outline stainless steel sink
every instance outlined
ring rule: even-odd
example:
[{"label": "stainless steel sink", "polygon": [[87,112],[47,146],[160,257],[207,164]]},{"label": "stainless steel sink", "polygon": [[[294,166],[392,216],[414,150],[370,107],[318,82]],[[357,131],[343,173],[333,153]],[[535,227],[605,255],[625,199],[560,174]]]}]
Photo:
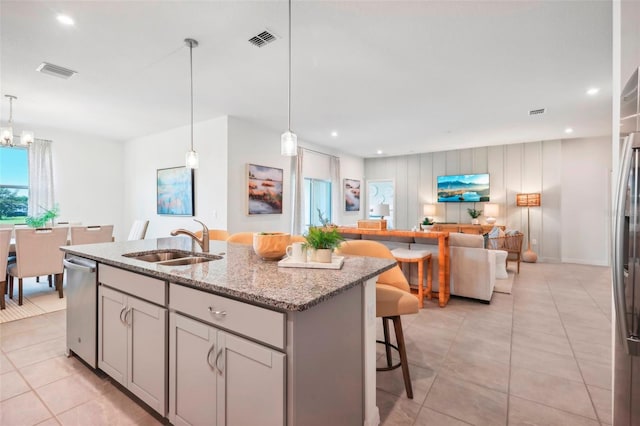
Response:
[{"label": "stainless steel sink", "polygon": [[156,262],[159,264],[169,266],[191,265],[216,260],[220,257],[216,258],[202,257],[198,256],[196,257],[189,257],[178,259],[165,261],[161,262]]},{"label": "stainless steel sink", "polygon": [[171,266],[189,265],[222,259],[222,256],[205,253],[200,253],[178,250],[166,249],[164,250],[157,250],[142,252],[127,253],[122,256],[137,260]]}]

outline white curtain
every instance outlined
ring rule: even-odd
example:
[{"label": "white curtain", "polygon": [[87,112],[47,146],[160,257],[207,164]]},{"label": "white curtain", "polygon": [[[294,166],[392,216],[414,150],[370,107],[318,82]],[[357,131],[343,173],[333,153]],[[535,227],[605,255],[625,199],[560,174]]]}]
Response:
[{"label": "white curtain", "polygon": [[304,188],[303,165],[303,158],[304,150],[300,145],[297,149],[297,156],[292,159],[292,208],[291,235],[303,234],[305,223],[304,216]]},{"label": "white curtain", "polygon": [[341,195],[340,168],[340,158],[335,156],[330,156],[330,172],[332,187],[332,223],[336,224],[340,212],[343,207],[341,199]]},{"label": "white curtain", "polygon": [[36,139],[29,147],[29,189],[28,214],[31,216],[42,214],[45,210],[52,209],[54,205],[53,173],[52,158],[52,141]]}]

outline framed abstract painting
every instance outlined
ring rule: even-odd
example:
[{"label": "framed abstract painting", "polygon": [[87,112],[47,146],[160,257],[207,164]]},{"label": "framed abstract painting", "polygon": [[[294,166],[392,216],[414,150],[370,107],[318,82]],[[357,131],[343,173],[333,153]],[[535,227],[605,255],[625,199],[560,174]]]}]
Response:
[{"label": "framed abstract painting", "polygon": [[194,216],[194,176],[193,169],[189,169],[185,167],[172,167],[174,168],[157,169],[157,215]]},{"label": "framed abstract painting", "polygon": [[343,192],[344,195],[345,211],[350,212],[355,212],[360,211],[360,180],[350,179],[344,179]]},{"label": "framed abstract painting", "polygon": [[247,164],[247,171],[248,209],[248,215],[275,214],[282,214],[283,188],[283,169],[276,168],[251,164]]}]

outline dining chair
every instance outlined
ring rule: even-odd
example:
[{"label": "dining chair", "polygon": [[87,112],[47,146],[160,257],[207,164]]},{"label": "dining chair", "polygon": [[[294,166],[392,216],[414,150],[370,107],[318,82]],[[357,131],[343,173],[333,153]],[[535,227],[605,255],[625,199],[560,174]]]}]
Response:
[{"label": "dining chair", "polygon": [[70,228],[70,235],[71,239],[70,241],[72,245],[89,244],[108,242],[113,242],[113,225],[106,225],[104,226],[92,226],[80,227],[74,226]]},{"label": "dining chair", "polygon": [[0,298],[0,309],[5,309],[5,297],[7,282],[7,269],[9,249],[12,230],[12,228],[5,228],[0,230]]},{"label": "dining chair", "polygon": [[302,235],[291,235],[290,239],[291,243],[297,242],[301,242],[306,243],[306,238]]},{"label": "dining chair", "polygon": [[232,243],[248,245],[253,245],[253,238],[254,232],[238,232],[240,233],[236,233],[229,236],[226,241]]},{"label": "dining chair", "polygon": [[[211,240],[226,241],[230,235],[227,230],[217,229],[209,229],[209,239]],[[202,231],[200,230],[193,233],[199,238],[202,238]]]},{"label": "dining chair", "polygon": [[127,239],[130,241],[135,240],[140,240],[144,239],[148,228],[149,220],[135,220],[131,227],[129,235]]},{"label": "dining chair", "polygon": [[[379,275],[376,285],[376,317],[382,317],[383,324],[384,341],[377,341],[385,346],[387,367],[378,367],[376,371],[388,371],[401,367],[402,369],[406,392],[409,399],[413,399],[413,394],[401,320],[401,315],[418,313],[419,307],[418,299],[410,293],[410,285],[398,265],[386,271]],[[378,242],[370,240],[351,240],[342,243],[338,250],[340,254],[375,257],[395,260],[394,256],[386,246]],[[393,321],[397,345],[393,345],[390,341],[389,330],[389,320]],[[400,362],[392,365],[391,348],[398,351],[400,358]]]},{"label": "dining chair", "polygon": [[63,258],[64,254],[59,247],[66,245],[68,231],[66,227],[58,228],[20,229],[15,229],[16,263],[9,266],[8,270],[9,276],[9,296],[13,299],[13,286],[14,278],[18,278],[18,304],[22,306],[23,298],[23,278],[50,275],[55,276],[55,289],[59,292],[59,297],[63,299]]}]

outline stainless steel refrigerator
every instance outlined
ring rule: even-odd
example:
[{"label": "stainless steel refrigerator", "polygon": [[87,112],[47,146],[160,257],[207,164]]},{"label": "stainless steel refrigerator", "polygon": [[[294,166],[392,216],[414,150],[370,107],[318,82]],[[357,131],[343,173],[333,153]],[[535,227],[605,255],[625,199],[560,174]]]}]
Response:
[{"label": "stainless steel refrigerator", "polygon": [[621,137],[622,145],[620,168],[616,191],[616,203],[614,207],[613,226],[612,269],[616,323],[614,351],[613,422],[614,426],[625,426],[640,425],[640,133],[640,107],[638,93],[639,74],[637,69],[622,91],[621,102]]}]

